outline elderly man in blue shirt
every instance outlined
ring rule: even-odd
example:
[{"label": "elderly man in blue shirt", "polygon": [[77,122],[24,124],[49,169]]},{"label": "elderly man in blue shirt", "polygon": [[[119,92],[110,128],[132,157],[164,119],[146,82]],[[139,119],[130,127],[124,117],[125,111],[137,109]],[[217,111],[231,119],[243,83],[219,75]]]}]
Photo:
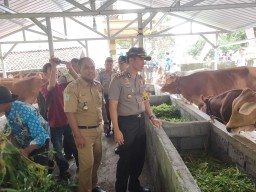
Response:
[{"label": "elderly man in blue shirt", "polygon": [[11,93],[8,88],[4,87],[5,86],[0,86],[0,113],[4,113],[8,121],[9,126],[12,133],[8,137],[11,141],[17,148],[21,149],[21,151],[24,156],[28,157],[35,162],[43,165],[47,165],[48,163],[49,136],[47,130],[49,126],[48,124],[34,107],[28,104],[23,102],[17,101],[18,96]]}]

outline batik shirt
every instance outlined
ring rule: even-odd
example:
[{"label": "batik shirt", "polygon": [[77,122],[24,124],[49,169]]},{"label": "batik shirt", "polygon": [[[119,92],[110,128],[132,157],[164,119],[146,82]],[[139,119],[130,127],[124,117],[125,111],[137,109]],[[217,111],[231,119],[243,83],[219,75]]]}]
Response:
[{"label": "batik shirt", "polygon": [[7,119],[12,133],[14,138],[14,143],[17,147],[22,148],[24,148],[32,144],[36,144],[37,145],[42,146],[49,137],[47,130],[49,129],[49,125],[48,124],[34,107],[26,103],[25,103],[18,101],[14,101],[11,105],[11,110],[9,113],[5,113],[5,115]]}]

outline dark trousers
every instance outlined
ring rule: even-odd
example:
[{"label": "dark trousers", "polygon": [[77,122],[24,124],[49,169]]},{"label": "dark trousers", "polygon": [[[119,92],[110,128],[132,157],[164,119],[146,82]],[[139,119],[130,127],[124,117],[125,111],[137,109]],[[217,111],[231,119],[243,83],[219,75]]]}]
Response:
[{"label": "dark trousers", "polygon": [[45,142],[45,144],[39,148],[34,150],[30,153],[29,158],[30,159],[36,163],[46,166],[48,166],[49,160],[48,154],[49,150],[49,140],[48,138]]},{"label": "dark trousers", "polygon": [[69,157],[71,157],[73,154],[73,147],[70,143],[69,138],[68,138],[64,136],[63,141],[64,154]]},{"label": "dark trousers", "polygon": [[116,177],[116,182],[115,186],[116,192],[126,192],[127,188],[128,178],[129,180],[129,185],[127,189],[137,191],[140,187],[140,183],[138,179],[142,171],[145,159],[146,144],[145,123],[144,114],[140,118],[138,115],[124,116],[119,116],[118,121],[119,127],[124,137],[124,144],[120,146],[120,150],[119,155],[120,157],[117,164]]},{"label": "dark trousers", "polygon": [[66,137],[67,141],[69,141],[70,147],[72,148],[72,152],[75,158],[77,164],[78,166],[78,154],[77,150],[72,133],[71,129],[69,125],[64,125],[66,126],[58,127],[51,128],[51,139],[55,153],[55,159],[61,174],[62,173],[65,172],[69,167],[69,165],[67,161],[64,157],[62,152],[63,146],[62,136]]},{"label": "dark trousers", "polygon": [[[108,132],[112,131],[111,130],[111,121],[109,109],[109,98],[107,94],[104,94],[104,98],[106,103],[105,105],[107,118],[108,120],[109,125],[109,129]],[[106,133],[106,130],[103,131]]]}]

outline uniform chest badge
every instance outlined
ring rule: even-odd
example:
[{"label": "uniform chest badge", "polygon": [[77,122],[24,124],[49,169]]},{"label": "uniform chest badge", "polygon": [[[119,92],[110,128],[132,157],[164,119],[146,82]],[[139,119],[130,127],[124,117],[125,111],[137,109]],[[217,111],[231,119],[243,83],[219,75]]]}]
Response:
[{"label": "uniform chest badge", "polygon": [[85,101],[83,108],[84,111],[86,111],[90,108],[87,106],[87,103]]}]

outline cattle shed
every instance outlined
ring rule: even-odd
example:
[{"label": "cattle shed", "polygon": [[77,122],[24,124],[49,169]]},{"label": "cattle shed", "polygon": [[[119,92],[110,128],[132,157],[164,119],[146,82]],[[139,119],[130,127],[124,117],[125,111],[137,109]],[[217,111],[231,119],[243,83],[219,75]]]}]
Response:
[{"label": "cattle shed", "polygon": [[[200,35],[217,51],[218,47],[216,41],[219,33],[228,33],[255,26],[256,10],[256,2],[253,0],[185,0],[169,0],[165,1],[161,0],[157,1],[149,0],[45,0],[41,1],[37,0],[30,1],[24,0],[0,0],[0,49],[1,63],[4,76],[6,76],[7,64],[6,60],[8,55],[15,50],[22,44],[26,44],[31,47],[34,44],[43,44],[49,48],[49,55],[53,55],[55,50],[67,42],[72,42],[75,46],[79,46],[85,49],[85,54],[89,57],[90,41],[107,41],[109,46],[110,56],[116,57],[116,42],[121,40],[130,42],[132,46],[143,46],[143,39],[150,38],[169,36]],[[160,25],[167,17],[178,18],[179,22],[174,22],[164,29],[159,28]],[[72,31],[71,23],[81,27],[84,32],[78,35],[76,32]],[[105,25],[104,29],[100,29],[96,26],[99,20],[104,21]],[[181,30],[182,26],[187,26],[187,30]],[[129,20],[124,20],[127,15]],[[215,40],[212,40],[211,35],[213,35]],[[219,60],[216,58],[216,65]],[[39,35],[35,39],[34,35]]]},{"label": "cattle shed", "polygon": [[194,106],[186,103],[181,99],[179,99],[172,95],[166,94],[162,94],[158,86],[155,86],[155,95],[150,95],[150,104],[156,106],[162,103],[170,103],[178,107],[183,117],[191,119],[189,122],[173,122],[163,121],[163,129],[159,129],[153,126],[148,118],[146,118],[147,146],[147,161],[151,170],[154,186],[153,191],[176,192],[199,192],[201,191],[196,181],[187,167],[181,154],[188,153],[193,153],[197,154],[203,152],[211,153],[216,158],[220,160],[224,163],[234,163],[236,167],[246,173],[251,178],[256,179],[256,151],[255,153],[256,142],[240,135],[233,136],[228,133],[225,126],[218,121],[212,122],[209,116],[204,113]]}]

